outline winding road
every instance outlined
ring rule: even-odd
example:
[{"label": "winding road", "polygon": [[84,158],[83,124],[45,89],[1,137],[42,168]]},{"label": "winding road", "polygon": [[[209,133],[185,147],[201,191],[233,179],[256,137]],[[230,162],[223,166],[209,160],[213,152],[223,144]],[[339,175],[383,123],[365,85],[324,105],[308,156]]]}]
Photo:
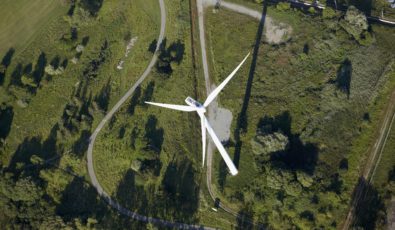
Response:
[{"label": "winding road", "polygon": [[[158,0],[159,1],[161,16],[161,25],[158,40],[154,54],[149,64],[141,76],[135,83],[104,117],[94,131],[89,140],[89,144],[87,152],[87,166],[92,186],[96,189],[99,195],[112,207],[120,213],[136,220],[174,228],[191,229],[213,229],[208,227],[204,227],[200,225],[191,225],[182,223],[178,223],[146,216],[130,211],[114,200],[104,191],[97,178],[94,170],[93,159],[93,153],[94,145],[97,135],[111,118],[130,97],[138,86],[142,83],[152,70],[158,58],[158,54],[159,48],[164,38],[166,23],[166,13],[164,0]],[[197,0],[198,17],[200,41],[203,67],[207,94],[211,93],[211,85],[208,68],[206,49],[204,23],[204,5],[215,5],[217,0]],[[261,13],[243,6],[223,1],[221,1],[221,6],[233,11],[251,16],[259,20],[261,19]],[[207,147],[207,185],[210,195],[214,201],[216,198],[212,190],[211,184],[212,170],[212,157],[215,147],[210,140]],[[214,106],[209,107],[208,112],[209,119],[214,117],[217,107],[217,103],[213,103]],[[221,203],[218,205],[225,211],[235,216],[239,216],[236,212]],[[383,141],[380,139],[385,136],[381,134],[379,142]],[[384,122],[387,127],[389,122]]]},{"label": "winding road", "polygon": [[164,0],[159,0],[160,9],[161,15],[161,21],[160,32],[158,40],[154,54],[149,64],[143,73],[140,77],[135,83],[114,106],[105,116],[101,121],[91,136],[89,140],[89,144],[87,152],[87,164],[89,175],[91,182],[92,186],[96,189],[98,193],[108,204],[122,214],[132,218],[136,220],[151,223],[158,225],[175,228],[188,229],[213,229],[211,228],[205,227],[198,225],[192,225],[181,223],[172,222],[165,220],[149,217],[133,212],[125,208],[120,204],[116,201],[111,198],[104,190],[100,184],[97,178],[94,170],[93,159],[93,153],[94,145],[97,135],[111,118],[119,109],[129,98],[133,94],[135,90],[145,79],[149,74],[154,66],[158,58],[159,48],[164,38],[165,31],[166,25],[166,11],[165,7]]}]

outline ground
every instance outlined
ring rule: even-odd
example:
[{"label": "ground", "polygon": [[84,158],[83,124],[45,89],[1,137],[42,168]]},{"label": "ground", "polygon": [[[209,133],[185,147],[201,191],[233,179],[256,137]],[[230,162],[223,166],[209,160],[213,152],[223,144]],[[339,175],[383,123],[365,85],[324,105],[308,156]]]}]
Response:
[{"label": "ground", "polygon": [[[265,14],[264,24],[252,17],[221,8],[206,7],[205,12],[206,39],[209,69],[212,83],[219,84],[250,51],[251,57],[218,97],[218,109],[211,121],[239,170],[237,177],[230,176],[219,154],[214,152],[212,187],[215,197],[209,195],[205,173],[208,168],[202,168],[200,126],[198,116],[193,113],[184,113],[148,106],[143,101],[183,104],[186,97],[190,96],[202,102],[206,97],[205,81],[202,70],[194,1],[165,0],[166,20],[165,40],[158,51],[158,62],[148,76],[98,134],[93,153],[93,165],[99,182],[109,196],[125,208],[137,213],[169,221],[228,229],[233,228],[250,229],[250,222],[275,229],[341,228],[353,197],[353,190],[369,157],[368,150],[375,142],[390,97],[395,88],[394,71],[395,35],[393,27],[374,23],[359,37],[354,34],[355,30],[338,15],[331,19],[324,19],[319,11],[315,12],[258,4],[253,1],[231,0]],[[0,178],[0,225],[18,228],[99,228],[150,229],[154,226],[119,215],[119,210],[109,206],[92,185],[86,169],[86,154],[91,135],[106,114],[141,76],[153,56],[160,28],[159,1],[122,0],[90,1],[86,0],[45,2],[41,1],[5,1],[0,10]],[[369,183],[364,180],[366,195],[361,198],[363,205],[355,215],[353,226],[369,229],[383,227],[393,209],[395,129],[392,125]],[[259,152],[253,144],[257,139],[267,143],[268,149]],[[218,206],[218,200],[233,212],[211,209]],[[116,67],[124,60],[122,70]]]}]

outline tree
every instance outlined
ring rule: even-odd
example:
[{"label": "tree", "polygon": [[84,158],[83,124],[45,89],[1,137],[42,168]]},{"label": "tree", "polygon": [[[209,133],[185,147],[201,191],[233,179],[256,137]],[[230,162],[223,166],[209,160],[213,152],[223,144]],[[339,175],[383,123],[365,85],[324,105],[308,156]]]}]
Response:
[{"label": "tree", "polygon": [[364,45],[368,45],[372,43],[373,39],[372,40],[372,36],[368,31],[368,24],[367,19],[364,13],[360,11],[356,8],[354,6],[350,6],[348,9],[344,18],[345,19],[340,22],[340,24],[344,30],[352,36],[359,44]]},{"label": "tree", "polygon": [[262,155],[262,154],[266,155],[275,152],[281,151],[285,151],[288,147],[289,141],[288,142],[288,137],[284,135],[280,132],[273,132],[275,133],[264,135],[259,135],[255,136],[255,138],[251,140],[251,144],[253,151],[254,154],[258,155]]},{"label": "tree", "polygon": [[306,173],[305,173],[301,171],[297,171],[296,173],[298,182],[304,187],[309,187],[313,184],[313,180],[311,176]]},{"label": "tree", "polygon": [[327,7],[323,9],[322,14],[323,19],[331,19],[336,17],[337,16],[335,10],[334,11],[331,7]]}]

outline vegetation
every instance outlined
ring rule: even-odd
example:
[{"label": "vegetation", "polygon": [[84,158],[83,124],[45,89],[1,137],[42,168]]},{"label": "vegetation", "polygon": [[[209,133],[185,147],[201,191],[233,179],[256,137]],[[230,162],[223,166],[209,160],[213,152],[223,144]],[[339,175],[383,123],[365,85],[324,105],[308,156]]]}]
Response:
[{"label": "vegetation", "polygon": [[[1,182],[0,221],[3,228],[67,229],[102,228],[112,229],[121,226],[125,228],[144,228],[145,223],[133,222],[120,216],[103,201],[98,198],[95,189],[85,181],[86,167],[84,156],[91,130],[100,119],[105,111],[129,88],[129,82],[134,82],[145,68],[152,55],[147,50],[148,44],[159,34],[159,7],[156,2],[135,1],[113,0],[96,5],[97,1],[75,1],[62,3],[63,7],[53,8],[36,2],[49,12],[33,11],[29,13],[13,10],[20,5],[33,5],[37,3],[8,3],[1,9],[41,18],[39,24],[29,24],[35,35],[18,35],[30,40],[6,39],[15,43],[1,43],[6,46],[1,62],[0,85],[0,156]],[[117,59],[123,58],[126,45],[123,39],[127,33],[139,37],[127,58],[127,63],[121,71],[116,69]],[[11,34],[8,29],[3,35]],[[56,6],[60,1],[53,1]],[[29,44],[25,48],[21,44]],[[9,14],[2,14],[5,18]]]},{"label": "vegetation", "polygon": [[[224,93],[227,97],[220,97],[220,104],[233,112],[234,120],[232,125],[233,137],[229,140],[228,149],[240,171],[238,177],[227,177],[226,168],[218,154],[214,160],[217,173],[213,179],[216,183],[217,193],[223,202],[237,210],[250,205],[253,220],[276,229],[286,229],[294,227],[304,229],[320,228],[331,229],[339,226],[348,208],[352,191],[358,178],[359,165],[363,164],[366,150],[361,149],[357,152],[354,146],[363,146],[358,141],[372,124],[366,114],[373,115],[374,111],[380,111],[381,107],[386,101],[378,92],[385,86],[389,88],[388,82],[393,50],[390,39],[394,39],[392,29],[372,24],[370,29],[363,27],[373,38],[362,47],[352,35],[352,31],[332,21],[345,20],[340,24],[361,25],[333,16],[312,20],[309,15],[297,12],[290,14],[268,7],[267,16],[292,26],[291,38],[286,44],[270,45],[260,42],[259,24],[246,16],[236,14],[223,9],[214,14],[208,9],[206,26],[208,30],[209,52],[212,63],[211,75],[219,82],[226,76],[245,53],[258,44],[259,48],[252,58],[251,66],[244,67],[227,87]],[[370,140],[363,142],[369,145],[374,142]],[[274,26],[266,22],[263,27]],[[244,82],[245,87],[240,87],[240,82]],[[370,59],[363,58],[366,54]]]},{"label": "vegetation", "polygon": [[47,27],[49,22],[57,18],[66,12],[68,8],[68,4],[62,3],[62,1],[51,1],[39,0],[35,1],[23,0],[18,2],[10,1],[4,2],[0,10],[1,19],[0,26],[0,56],[4,55],[8,49],[13,48],[18,52],[29,46],[29,41],[30,41],[39,35],[39,34],[44,32],[43,28]]},{"label": "vegetation", "polygon": [[[166,38],[159,49],[159,59],[152,73],[97,137],[94,154],[94,166],[99,180],[107,193],[124,207],[141,214],[173,221],[206,225],[227,229],[252,229],[250,218],[262,226],[277,229],[299,228],[304,229],[320,228],[331,229],[338,227],[348,207],[365,151],[374,139],[374,131],[387,97],[394,87],[393,74],[394,34],[391,28],[368,24],[362,10],[351,9],[344,15],[328,10],[306,14],[291,8],[289,2],[267,7],[267,15],[282,29],[280,22],[291,26],[287,39],[279,44],[267,44],[266,24],[262,25],[250,18],[221,9],[213,13],[210,8],[205,14],[212,80],[219,83],[251,48],[255,48],[252,59],[229,84],[219,102],[233,112],[232,137],[226,145],[240,171],[237,177],[228,177],[226,166],[218,154],[214,154],[215,174],[213,179],[217,200],[212,202],[201,167],[199,121],[194,113],[180,113],[145,105],[148,100],[182,104],[186,96],[204,98],[204,81],[198,61],[199,53],[191,44],[190,2],[186,1],[166,1],[167,17]],[[100,198],[87,177],[85,154],[92,131],[105,114],[131,86],[145,69],[155,50],[159,28],[159,8],[157,2],[140,0],[85,0],[44,2],[40,0],[10,2],[3,4],[0,10],[0,104],[0,225],[7,229],[155,229],[154,225],[133,221],[120,215]],[[388,199],[393,193],[393,163],[391,155],[393,140],[391,132],[380,166],[368,190],[365,205],[353,225],[371,228],[382,225]],[[212,211],[219,199],[241,214],[236,218],[220,210]],[[245,4],[260,10],[260,0],[252,0]],[[122,69],[116,68],[120,60],[125,61]],[[20,21],[10,20],[17,14]]]}]

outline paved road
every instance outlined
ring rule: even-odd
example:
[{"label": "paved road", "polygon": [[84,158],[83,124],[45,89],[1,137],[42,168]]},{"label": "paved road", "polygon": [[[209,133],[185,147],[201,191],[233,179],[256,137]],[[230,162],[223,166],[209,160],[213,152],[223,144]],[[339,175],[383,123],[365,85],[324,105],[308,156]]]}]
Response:
[{"label": "paved road", "polygon": [[159,37],[155,52],[151,61],[144,72],[138,80],[115,105],[106,115],[99,124],[91,136],[89,140],[89,145],[87,153],[87,164],[90,180],[91,178],[91,183],[96,189],[98,193],[111,207],[115,208],[118,212],[122,214],[130,217],[136,220],[174,228],[191,229],[212,229],[210,228],[196,225],[192,225],[180,223],[176,223],[168,221],[150,217],[145,216],[131,211],[123,207],[116,201],[111,198],[104,190],[97,179],[94,169],[93,160],[93,149],[96,138],[99,132],[100,132],[107,122],[129,98],[134,92],[136,88],[140,85],[149,74],[154,66],[157,60],[158,56],[159,47],[163,40],[165,32],[166,22],[166,12],[165,7],[164,0],[159,0],[160,9],[161,13],[161,24]]},{"label": "paved road", "polygon": [[[247,15],[253,17],[258,20],[261,20],[262,13],[260,12],[241,5],[224,1],[220,1],[220,6],[221,8],[225,8],[232,11]],[[218,0],[203,0],[205,5],[208,6],[212,6],[216,5],[217,1]]]},{"label": "paved road", "polygon": [[[205,38],[204,17],[204,8],[205,4],[211,4],[210,1],[200,0],[196,0],[197,2],[198,17],[199,31],[200,42],[202,58],[203,69],[205,81],[207,95],[209,95],[211,91],[211,83],[209,75],[207,59]],[[208,142],[206,154],[207,154],[207,167],[206,176],[208,190],[211,197],[214,202],[216,198],[212,189],[212,185],[211,181],[212,175],[212,159],[213,153],[216,148],[210,138]],[[218,108],[216,101],[213,101],[208,108],[208,119],[212,122],[215,116],[215,112],[219,109]],[[237,212],[230,209],[220,203],[220,207],[225,211],[237,217]]]},{"label": "paved road", "polygon": [[[211,6],[216,4],[216,0],[196,0],[197,2],[199,33],[201,49],[203,69],[207,94],[208,96],[212,89],[209,74],[207,60],[205,37],[204,16],[204,6]],[[216,197],[213,191],[212,186],[212,167],[213,153],[216,148],[210,138],[208,142],[206,154],[207,163],[206,180],[208,190],[211,197],[213,201],[216,201]],[[221,1],[221,6],[229,6],[229,9],[237,12],[244,13],[251,16],[250,14],[256,16],[254,11],[242,6],[234,4]],[[218,110],[218,103],[215,101],[213,101],[208,108],[208,118],[212,123]],[[228,213],[236,217],[238,216],[238,212],[233,210],[222,203],[219,203],[219,207]],[[258,11],[259,17],[260,20],[261,16]]]}]

